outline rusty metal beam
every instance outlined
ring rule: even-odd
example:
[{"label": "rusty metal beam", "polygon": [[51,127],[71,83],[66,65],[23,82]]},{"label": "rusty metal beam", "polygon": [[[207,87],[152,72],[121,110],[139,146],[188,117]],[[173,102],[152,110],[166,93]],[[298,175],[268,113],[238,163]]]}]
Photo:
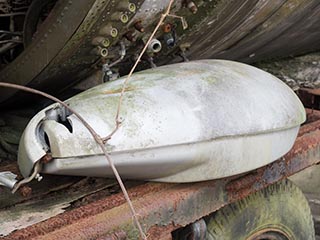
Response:
[{"label": "rusty metal beam", "polygon": [[320,107],[320,89],[300,88],[297,93],[302,102],[303,102],[304,106],[310,108],[315,109],[319,109]]},{"label": "rusty metal beam", "polygon": [[[320,121],[315,121],[316,125],[311,128],[309,123],[301,128],[300,135],[291,151],[283,157],[273,163],[244,175],[230,178],[189,184],[172,184],[146,183],[128,190],[139,215],[140,222],[151,239],[170,239],[170,233],[174,230],[197,220],[213,212],[230,203],[243,198],[248,195],[304,169],[320,162],[320,132],[318,128]],[[128,207],[121,193],[106,198],[64,213],[45,221],[15,232],[4,239],[66,239],[72,237],[72,239],[138,239],[138,232],[133,223]]]},{"label": "rusty metal beam", "polygon": [[298,138],[299,137],[307,133],[309,133],[316,130],[320,129],[320,112],[319,110],[309,109],[307,107],[306,111],[307,117],[307,121],[304,125],[300,130],[298,134]]}]

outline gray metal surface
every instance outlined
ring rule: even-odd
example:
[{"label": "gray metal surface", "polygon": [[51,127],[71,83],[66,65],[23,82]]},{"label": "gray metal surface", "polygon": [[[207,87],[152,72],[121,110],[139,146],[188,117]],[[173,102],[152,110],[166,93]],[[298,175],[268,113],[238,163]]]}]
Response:
[{"label": "gray metal surface", "polygon": [[4,186],[10,188],[10,189],[14,187],[15,183],[17,182],[16,177],[18,177],[14,174],[10,172],[0,172],[0,186]]},{"label": "gray metal surface", "polygon": [[[300,125],[305,119],[304,108],[292,90],[277,78],[261,70],[241,63],[219,60],[203,60],[188,63],[176,64],[136,73],[127,87],[121,113],[123,124],[119,130],[108,143],[107,147],[121,175],[125,178],[144,179],[160,181],[184,182],[197,181],[225,177],[249,171],[265,165],[281,157],[292,147]],[[32,119],[21,140],[19,151],[19,165],[23,176],[29,176],[33,166],[49,149],[54,159],[44,166],[43,172],[55,174],[96,176],[112,176],[106,160],[89,133],[74,116],[67,114],[55,104],[43,110]],[[102,136],[107,136],[114,127],[114,119],[123,79],[93,88],[74,97],[67,101],[73,109],[80,113],[94,128]],[[62,121],[66,118],[72,126],[71,130],[61,123],[59,117]],[[49,140],[45,141],[44,132]]]}]

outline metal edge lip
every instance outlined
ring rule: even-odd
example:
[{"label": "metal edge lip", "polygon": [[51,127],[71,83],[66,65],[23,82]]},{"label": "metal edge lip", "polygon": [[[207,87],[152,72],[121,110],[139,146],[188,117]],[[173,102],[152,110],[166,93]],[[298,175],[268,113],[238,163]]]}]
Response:
[{"label": "metal edge lip", "polygon": [[[267,134],[247,136],[245,140],[241,137],[234,139],[227,139],[210,142],[198,143],[194,146],[184,145],[153,149],[143,149],[139,151],[134,151],[111,153],[111,156],[119,172],[124,178],[131,179],[140,179],[152,181],[169,182],[194,182],[227,177],[233,175],[240,174],[266,165],[278,159],[288,152],[294,143],[300,126],[295,127],[275,133],[273,132]],[[113,175],[107,161],[102,154],[83,157],[57,158],[44,165],[43,172],[51,174],[83,176],[112,177]],[[250,151],[240,157],[237,161],[233,161],[233,155],[239,155],[239,151],[243,152],[243,147],[247,148],[251,146]],[[221,147],[225,153],[220,160],[215,154],[220,153]],[[233,146],[237,149],[233,151],[229,150]],[[283,142],[284,138],[289,140]],[[175,161],[170,161],[170,159],[175,159]]]},{"label": "metal edge lip", "polygon": [[[253,136],[266,134],[279,132],[297,128],[300,129],[300,124],[296,125],[294,125],[287,127],[280,128],[269,130],[271,131],[264,131],[253,133],[235,135],[231,135],[221,136],[215,138],[205,139],[201,141],[197,141],[189,142],[175,144],[156,146],[150,147],[146,147],[142,149],[140,148],[132,148],[128,150],[126,150],[108,151],[109,154],[123,154],[145,150],[145,151],[154,150],[172,147],[177,147],[181,146],[192,145],[202,143],[206,143],[214,141],[225,140],[233,138],[249,137]],[[98,156],[103,155],[102,152],[98,152],[100,153],[87,155],[75,156],[76,157],[83,158],[93,156]],[[69,157],[56,157],[59,159],[67,159],[71,157]]]}]

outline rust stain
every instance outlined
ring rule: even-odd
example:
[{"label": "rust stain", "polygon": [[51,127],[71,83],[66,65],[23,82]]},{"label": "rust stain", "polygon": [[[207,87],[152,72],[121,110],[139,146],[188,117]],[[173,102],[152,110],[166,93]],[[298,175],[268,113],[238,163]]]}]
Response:
[{"label": "rust stain", "polygon": [[18,192],[20,193],[22,197],[30,197],[32,193],[32,189],[30,187],[26,186],[22,186],[19,190]]},{"label": "rust stain", "polygon": [[113,233],[110,235],[106,237],[102,237],[96,239],[98,240],[125,240],[127,239],[127,235],[125,231],[119,231],[114,233]]},{"label": "rust stain", "polygon": [[172,232],[182,226],[171,224],[169,224],[165,226],[155,225],[150,228],[147,233],[148,240],[170,240],[172,239],[172,235],[171,232]]},{"label": "rust stain", "polygon": [[40,161],[42,161],[44,163],[48,163],[53,160],[52,156],[51,155],[47,153],[47,154],[40,159]]},{"label": "rust stain", "polygon": [[254,184],[257,180],[257,171],[255,171],[239,177],[229,182],[226,186],[226,190],[232,192],[234,192],[242,190],[248,188]]},{"label": "rust stain", "polygon": [[301,129],[298,134],[298,137],[302,136],[308,133],[311,133],[320,129],[320,120],[316,120],[318,121],[315,121],[306,125],[302,128]]},{"label": "rust stain", "polygon": [[[98,214],[126,203],[125,199],[123,195],[119,193],[97,201],[92,203],[63,213],[49,219],[26,228],[15,232],[4,238],[9,240],[20,239],[32,239],[44,235],[48,234],[67,225],[74,224],[81,219]],[[142,197],[146,194],[150,192],[157,192],[169,186],[166,184],[150,184],[148,183],[129,189],[129,194],[131,199],[134,200],[138,197]]]}]

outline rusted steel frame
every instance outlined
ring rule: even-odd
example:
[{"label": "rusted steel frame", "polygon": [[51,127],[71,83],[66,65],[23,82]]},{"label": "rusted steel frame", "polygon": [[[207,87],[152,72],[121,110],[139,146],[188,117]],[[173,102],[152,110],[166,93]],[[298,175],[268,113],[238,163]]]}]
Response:
[{"label": "rusted steel frame", "polygon": [[306,110],[307,116],[307,123],[309,123],[313,122],[317,120],[320,120],[320,110],[312,109],[307,108]]},{"label": "rusted steel frame", "polygon": [[320,110],[313,109],[307,108],[306,108],[307,120],[308,123],[318,120],[320,120]]},{"label": "rusted steel frame", "polygon": [[[134,200],[133,203],[138,212],[141,223],[148,235],[149,239],[170,239],[170,234],[173,230],[186,225],[211,213],[230,203],[246,197],[250,194],[293,174],[320,162],[320,130],[315,130],[311,132],[305,131],[309,124],[301,128],[303,135],[298,138],[292,150],[282,158],[275,162],[257,170],[251,172],[243,176],[211,181],[189,184],[167,184],[149,183],[133,188],[129,191]],[[129,209],[120,193],[65,213],[22,230],[13,233],[6,239],[26,239],[30,238],[47,239],[64,239],[72,237],[72,239],[116,239],[121,234],[120,240],[124,235],[128,239],[138,239],[138,232],[133,224]]]},{"label": "rusted steel frame", "polygon": [[313,89],[311,88],[302,88],[298,91],[302,91],[307,93],[311,95],[320,96],[320,89],[318,88]]},{"label": "rusted steel frame", "polygon": [[299,132],[298,137],[310,132],[320,129],[320,111],[318,110],[310,109],[306,108],[307,120],[303,127],[301,128]]},{"label": "rusted steel frame", "polygon": [[309,133],[313,131],[319,130],[320,128],[320,120],[317,120],[312,122],[308,124],[307,124],[299,131],[298,136],[299,137],[307,133]]},{"label": "rusted steel frame", "polygon": [[315,109],[319,109],[320,107],[320,89],[300,88],[302,89],[299,89],[297,94],[305,106],[309,108]]}]

